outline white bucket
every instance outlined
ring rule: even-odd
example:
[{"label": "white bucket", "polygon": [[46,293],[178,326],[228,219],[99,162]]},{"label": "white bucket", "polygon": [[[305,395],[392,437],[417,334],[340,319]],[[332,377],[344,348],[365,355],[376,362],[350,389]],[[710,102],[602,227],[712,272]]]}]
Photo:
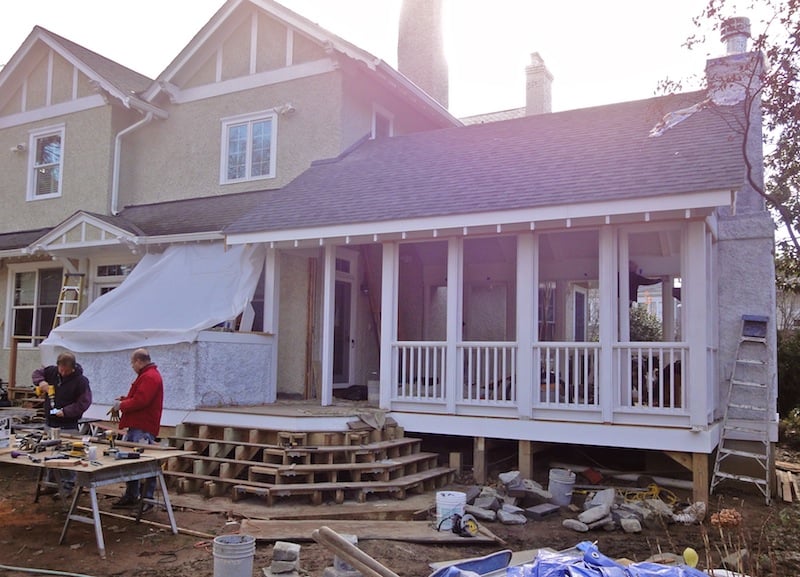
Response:
[{"label": "white bucket", "polygon": [[550,469],[549,474],[549,480],[548,491],[552,494],[551,502],[560,506],[566,506],[570,505],[572,498],[572,492],[576,477],[574,472],[564,469]]},{"label": "white bucket", "polygon": [[436,495],[436,517],[435,528],[441,531],[452,531],[453,525],[453,515],[464,516],[466,501],[466,493],[453,491],[439,491]]},{"label": "white bucket", "polygon": [[255,551],[255,537],[247,535],[222,535],[214,538],[213,543],[214,570],[213,577],[253,577],[253,563]]}]

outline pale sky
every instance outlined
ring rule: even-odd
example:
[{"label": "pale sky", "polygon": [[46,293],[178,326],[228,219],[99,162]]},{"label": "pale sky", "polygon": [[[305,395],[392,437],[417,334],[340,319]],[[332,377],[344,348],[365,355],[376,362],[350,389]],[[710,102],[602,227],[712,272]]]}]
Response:
[{"label": "pale sky", "polygon": [[[450,110],[456,117],[524,106],[525,70],[532,52],[539,52],[553,76],[553,110],[557,111],[651,97],[659,81],[668,78],[678,80],[696,77],[687,89],[696,89],[707,58],[721,56],[725,50],[715,33],[702,47],[690,51],[682,46],[687,37],[696,32],[691,19],[701,13],[705,0],[445,0],[444,33],[450,76]],[[225,0],[50,0],[21,0],[2,4],[3,16],[0,20],[0,64],[7,62],[36,24],[155,79]],[[284,0],[280,3],[396,67],[397,22],[401,0]]]}]

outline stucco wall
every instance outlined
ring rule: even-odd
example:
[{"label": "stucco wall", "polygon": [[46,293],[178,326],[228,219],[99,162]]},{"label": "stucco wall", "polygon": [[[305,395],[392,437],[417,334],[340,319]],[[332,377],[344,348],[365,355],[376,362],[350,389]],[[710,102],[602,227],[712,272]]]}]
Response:
[{"label": "stucco wall", "polygon": [[[270,376],[272,338],[264,335],[216,332],[208,331],[201,334],[197,342],[152,347],[148,349],[164,380],[164,409],[183,410],[230,405],[260,405],[275,402],[275,388]],[[78,360],[91,384],[94,404],[111,405],[116,397],[126,394],[136,376],[130,367],[130,350],[98,353],[77,353]]]},{"label": "stucco wall", "polygon": [[[122,156],[120,206],[281,187],[308,168],[314,159],[335,157],[342,149],[339,73],[330,73],[171,106],[168,121],[155,121],[129,136]],[[277,154],[276,177],[231,184],[220,185],[220,160],[222,137],[222,120],[232,116],[259,112],[282,106],[289,101],[295,108],[295,113],[277,116]]]},{"label": "stucco wall", "polygon": [[773,387],[777,388],[775,271],[774,266],[774,233],[773,220],[764,212],[735,217],[723,217],[719,219],[717,252],[718,270],[719,344],[720,396],[718,406],[723,408],[727,398],[728,386],[741,333],[741,315],[761,315],[769,317],[768,346],[770,353],[770,372],[773,376]]}]

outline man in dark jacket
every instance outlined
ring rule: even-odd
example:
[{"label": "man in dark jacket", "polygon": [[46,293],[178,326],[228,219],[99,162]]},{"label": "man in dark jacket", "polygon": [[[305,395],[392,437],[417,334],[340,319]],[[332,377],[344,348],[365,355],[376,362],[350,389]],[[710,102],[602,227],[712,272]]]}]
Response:
[{"label": "man in dark jacket", "polygon": [[92,403],[92,394],[88,379],[84,376],[82,367],[76,361],[75,355],[70,352],[62,352],[57,358],[56,364],[34,370],[32,374],[32,382],[36,386],[38,396],[44,396],[44,408],[47,427],[78,431],[78,421]]},{"label": "man in dark jacket", "polygon": [[[70,352],[62,352],[57,358],[56,365],[41,367],[33,371],[31,379],[39,396],[44,396],[44,409],[47,428],[62,429],[75,433],[79,432],[79,420],[92,403],[92,394],[88,379],[84,376],[82,367],[76,361],[75,355]],[[60,487],[59,496],[66,497],[74,487],[75,475],[74,471],[56,471],[49,470],[45,482],[54,484],[57,477]],[[45,488],[44,493],[51,492]]]},{"label": "man in dark jacket", "polygon": [[[157,367],[152,361],[147,350],[141,348],[134,351],[131,357],[131,365],[137,376],[126,395],[114,402],[111,412],[121,412],[119,427],[128,429],[122,440],[136,443],[154,444],[159,433],[163,402],[163,381]],[[140,481],[131,481],[126,484],[125,494],[111,506],[117,508],[125,508],[137,506],[140,498]],[[151,510],[155,487],[156,478],[150,478],[145,481],[144,485],[142,512]]]}]

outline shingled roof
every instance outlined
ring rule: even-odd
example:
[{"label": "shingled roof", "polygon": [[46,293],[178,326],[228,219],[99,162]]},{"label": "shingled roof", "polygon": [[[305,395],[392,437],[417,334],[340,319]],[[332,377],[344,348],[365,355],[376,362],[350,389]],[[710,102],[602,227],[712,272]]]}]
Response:
[{"label": "shingled roof", "polygon": [[264,199],[266,193],[262,191],[219,196],[204,197],[125,207],[111,222],[126,228],[134,227],[141,234],[145,236],[171,235],[221,231],[235,220],[253,209],[258,202]]},{"label": "shingled roof", "polygon": [[317,163],[282,189],[265,194],[264,200],[226,229],[227,234],[273,231],[553,206],[590,202],[646,198],[675,194],[740,189],[745,173],[740,151],[741,136],[732,131],[729,115],[738,113],[742,107],[702,110],[658,137],[649,136],[651,130],[665,114],[704,100],[704,93],[697,92],[475,125],[420,133],[367,142],[341,158]]}]

